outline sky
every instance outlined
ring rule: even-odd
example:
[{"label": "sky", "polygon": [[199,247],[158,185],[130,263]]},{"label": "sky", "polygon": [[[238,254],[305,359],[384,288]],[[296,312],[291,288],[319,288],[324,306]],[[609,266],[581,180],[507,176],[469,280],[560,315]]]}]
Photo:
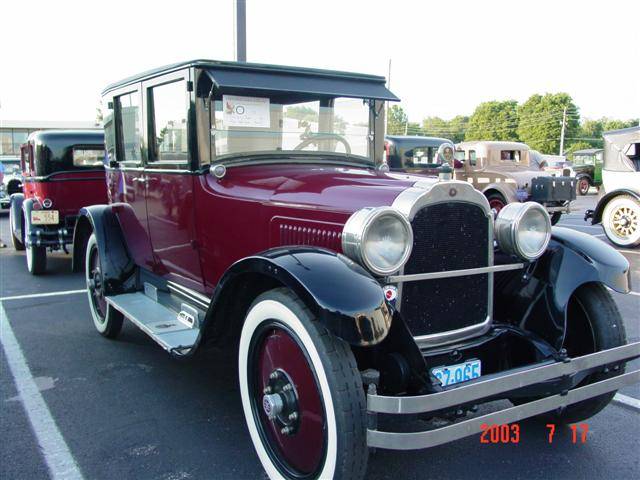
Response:
[{"label": "sky", "polygon": [[[640,116],[640,1],[624,0],[591,1],[531,0],[508,1],[486,0],[465,1],[397,0],[247,0],[247,61],[344,70],[388,76],[391,59],[390,89],[400,97],[411,122],[431,115],[449,119],[459,114],[470,115],[481,101],[514,99],[522,103],[533,93],[566,92],[572,96],[583,118],[636,118]],[[234,60],[234,0],[182,1],[111,0],[55,1],[3,0],[0,34],[0,120],[94,120],[102,89],[111,82],[157,66],[195,58]]]}]

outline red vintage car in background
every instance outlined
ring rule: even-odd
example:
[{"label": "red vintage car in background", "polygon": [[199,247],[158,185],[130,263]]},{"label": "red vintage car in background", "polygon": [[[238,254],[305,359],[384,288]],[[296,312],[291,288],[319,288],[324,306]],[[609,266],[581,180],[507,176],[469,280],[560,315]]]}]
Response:
[{"label": "red vintage car in background", "polygon": [[104,135],[102,130],[49,130],[33,132],[21,149],[22,187],[23,192],[12,194],[10,202],[10,218],[11,240],[15,250],[26,250],[27,265],[29,272],[36,275],[41,274],[46,270],[47,251],[63,250],[68,253],[67,248],[72,242],[79,211],[83,206],[107,202],[107,194],[104,167]]},{"label": "red vintage car in background", "polygon": [[[640,355],[640,343],[627,345],[622,319],[607,288],[629,292],[629,263],[620,253],[585,234],[552,226],[546,209],[534,202],[508,204],[495,217],[485,196],[468,182],[391,172],[383,165],[385,101],[396,101],[382,77],[304,68],[200,60],[176,64],[133,76],[107,87],[103,93],[109,203],[82,208],[74,239],[75,266],[84,262],[90,311],[95,329],[105,337],[116,338],[126,317],[175,358],[189,357],[201,349],[218,345],[236,349],[241,399],[250,436],[267,475],[274,479],[361,479],[365,476],[369,447],[406,450],[431,447],[481,431],[481,423],[508,423],[554,410],[559,421],[573,422],[590,417],[606,406],[617,388],[638,381],[639,371],[623,373],[626,360]],[[455,419],[455,423],[422,431],[399,430],[393,419],[406,414]],[[478,404],[508,398],[518,405],[477,418],[460,419]]]}]

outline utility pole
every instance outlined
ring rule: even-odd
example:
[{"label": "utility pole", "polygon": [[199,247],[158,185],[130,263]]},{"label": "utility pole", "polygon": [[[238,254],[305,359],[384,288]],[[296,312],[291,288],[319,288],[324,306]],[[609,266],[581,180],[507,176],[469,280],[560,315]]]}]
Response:
[{"label": "utility pole", "polygon": [[[388,113],[389,111],[389,101],[385,101],[385,110],[384,131],[384,136],[388,135],[387,127],[389,119]],[[387,86],[387,87],[390,91],[391,85],[391,59],[390,57],[388,64]]]},{"label": "utility pole", "polygon": [[564,147],[566,120],[567,109],[566,105],[563,111],[562,123],[560,141],[560,146],[559,155],[563,155]]},{"label": "utility pole", "polygon": [[235,48],[235,60],[239,62],[247,62],[246,47],[246,0],[235,0],[234,16],[235,16],[234,44]]}]

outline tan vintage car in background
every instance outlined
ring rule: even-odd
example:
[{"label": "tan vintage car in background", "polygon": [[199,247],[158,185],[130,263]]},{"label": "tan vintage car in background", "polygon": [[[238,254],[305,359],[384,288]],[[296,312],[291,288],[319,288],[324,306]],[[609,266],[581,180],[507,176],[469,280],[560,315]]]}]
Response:
[{"label": "tan vintage car in background", "polygon": [[570,213],[570,202],[576,198],[575,178],[568,176],[570,170],[563,171],[564,175],[558,175],[557,172],[542,171],[536,166],[532,166],[530,161],[531,151],[525,143],[498,141],[470,141],[456,144],[455,179],[466,181],[485,194],[492,208],[499,212],[507,203],[532,201],[542,204],[551,215],[553,224],[558,222],[562,213]]}]

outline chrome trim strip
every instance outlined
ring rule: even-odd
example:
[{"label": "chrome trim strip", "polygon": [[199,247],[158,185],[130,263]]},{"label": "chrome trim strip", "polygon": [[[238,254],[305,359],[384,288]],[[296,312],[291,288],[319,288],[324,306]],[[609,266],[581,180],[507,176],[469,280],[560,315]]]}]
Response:
[{"label": "chrome trim strip", "polygon": [[559,394],[517,406],[512,407],[436,429],[428,431],[405,433],[387,432],[367,429],[367,445],[371,447],[398,450],[411,450],[429,448],[482,432],[482,424],[507,424],[538,415],[622,388],[640,381],[640,369],[631,372],[571,390],[565,395]]},{"label": "chrome trim strip", "polygon": [[454,330],[444,331],[426,335],[416,336],[412,337],[419,347],[432,347],[439,346],[473,337],[479,336],[484,334],[490,329],[492,321],[491,308],[489,306],[489,313],[483,322],[469,326]]},{"label": "chrome trim strip", "polygon": [[640,356],[640,341],[578,357],[568,359],[564,362],[556,362],[549,365],[535,366],[527,370],[518,369],[516,372],[485,380],[480,379],[473,383],[464,383],[457,387],[446,391],[426,395],[397,397],[367,394],[367,408],[370,412],[394,414],[404,414],[427,413],[467,403],[563,376],[572,374],[595,367],[618,362],[623,360],[627,361]]},{"label": "chrome trim strip", "polygon": [[524,263],[518,263],[516,264],[511,264],[477,268],[436,272],[408,275],[397,275],[386,277],[385,282],[389,283],[393,283],[415,281],[427,280],[456,277],[468,275],[473,275],[496,272],[515,270],[524,268]]},{"label": "chrome trim strip", "polygon": [[198,292],[173,282],[167,281],[167,286],[170,291],[186,299],[191,301],[201,308],[206,311],[210,305],[211,299],[204,295]]}]

